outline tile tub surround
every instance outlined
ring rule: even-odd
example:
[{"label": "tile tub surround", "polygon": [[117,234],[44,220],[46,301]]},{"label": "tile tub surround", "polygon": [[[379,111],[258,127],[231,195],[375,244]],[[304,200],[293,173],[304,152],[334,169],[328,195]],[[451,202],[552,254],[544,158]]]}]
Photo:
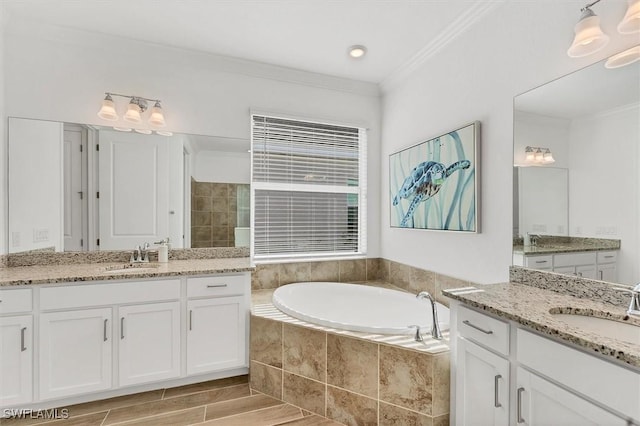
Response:
[{"label": "tile tub surround", "polygon": [[250,324],[250,384],[253,389],[314,413],[348,425],[448,425],[449,401],[449,353],[447,345],[425,336],[425,344],[415,342],[411,336],[374,335],[333,329],[314,325],[285,315],[269,303],[272,290],[254,292],[254,306]]},{"label": "tile tub surround", "polygon": [[119,280],[135,278],[155,278],[191,275],[202,275],[251,271],[254,269],[249,258],[224,258],[210,259],[176,260],[161,264],[155,263],[148,265],[151,269],[128,269],[124,272],[109,272],[105,269],[110,266],[118,267],[124,263],[109,264],[105,263],[46,265],[18,267],[12,267],[0,269],[0,287],[17,286],[21,285],[65,283],[80,281],[98,281]]},{"label": "tile tub surround", "polygon": [[[14,267],[43,265],[62,265],[100,263],[129,262],[133,249],[129,250],[108,250],[98,251],[76,252],[29,251],[31,252],[10,254],[6,255],[6,267]],[[245,247],[231,247],[227,248],[170,249],[169,254],[169,260],[219,259],[222,258],[240,258],[249,257],[249,249]],[[151,262],[157,261],[157,251],[153,251],[154,247],[151,247],[150,258]]]},{"label": "tile tub surround", "polygon": [[584,350],[600,354],[604,358],[614,362],[621,363],[636,369],[640,369],[640,346],[614,339],[603,334],[589,332],[577,327],[570,326],[555,317],[551,312],[584,315],[588,315],[640,325],[640,319],[626,316],[626,308],[604,303],[598,298],[592,300],[554,292],[528,285],[513,282],[507,283],[486,285],[476,289],[456,289],[443,291],[447,296],[476,308],[521,324],[540,333],[580,347]]},{"label": "tile tub surround", "polygon": [[630,295],[614,289],[617,287],[629,287],[621,284],[614,284],[601,281],[544,271],[535,270],[513,265],[510,269],[510,282],[519,283],[579,298],[595,300],[621,307],[628,307],[630,300]]},{"label": "tile tub surround", "polygon": [[252,290],[274,289],[280,286],[301,281],[324,281],[354,283],[372,281],[381,281],[415,294],[421,291],[426,291],[435,296],[437,301],[448,306],[448,299],[441,294],[442,290],[451,288],[466,287],[474,284],[470,282],[434,272],[414,267],[385,259],[375,258],[364,259],[332,261],[258,264],[252,275]]}]

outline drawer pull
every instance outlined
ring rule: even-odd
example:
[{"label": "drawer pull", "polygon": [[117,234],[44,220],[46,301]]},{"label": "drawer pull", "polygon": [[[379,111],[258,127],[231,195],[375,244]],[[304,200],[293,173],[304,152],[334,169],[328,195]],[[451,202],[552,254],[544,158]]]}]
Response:
[{"label": "drawer pull", "polygon": [[498,385],[499,387],[499,380],[503,377],[500,375],[496,375],[494,378],[494,408],[498,408],[502,407],[502,405],[499,401],[499,390]]},{"label": "drawer pull", "polygon": [[217,284],[213,285],[207,285],[207,288],[218,288],[227,287],[227,284]]},{"label": "drawer pull", "polygon": [[613,258],[615,257],[612,255],[605,255],[604,258],[608,259]]},{"label": "drawer pull", "polygon": [[541,264],[546,263],[549,261],[545,260],[543,261],[535,261],[536,264]]},{"label": "drawer pull", "polygon": [[121,339],[124,339],[125,335],[124,334],[124,322],[125,318],[123,317],[121,317],[120,325],[121,333]]},{"label": "drawer pull", "polygon": [[491,330],[486,330],[473,324],[469,321],[468,320],[464,320],[463,322],[464,324],[477,330],[482,332],[483,333],[488,335],[493,334],[493,331]]},{"label": "drawer pull", "polygon": [[523,393],[525,389],[521,387],[517,389],[517,422],[518,424],[523,423],[526,421],[522,418],[522,393]]},{"label": "drawer pull", "polygon": [[192,328],[192,314],[193,310],[189,310],[189,329],[191,332]]},{"label": "drawer pull", "polygon": [[21,352],[26,351],[25,340],[25,333],[27,329],[28,328],[24,327],[21,330]]},{"label": "drawer pull", "polygon": [[601,270],[599,271],[600,279],[601,280],[603,280],[603,270]]},{"label": "drawer pull", "polygon": [[106,342],[107,340],[107,325],[108,319],[104,319],[103,328],[103,341]]}]

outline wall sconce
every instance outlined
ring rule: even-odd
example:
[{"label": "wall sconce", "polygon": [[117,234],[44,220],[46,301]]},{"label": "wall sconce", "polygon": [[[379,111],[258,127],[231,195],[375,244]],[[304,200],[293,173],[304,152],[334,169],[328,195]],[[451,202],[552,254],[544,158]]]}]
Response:
[{"label": "wall sconce", "polygon": [[527,163],[542,164],[550,164],[556,162],[549,148],[527,146],[525,150],[525,160]]},{"label": "wall sconce", "polygon": [[[105,92],[105,96],[100,109],[97,115],[101,118],[108,121],[116,121],[119,119],[112,96],[128,98],[130,99],[125,113],[123,117],[125,121],[136,124],[141,123],[142,119],[142,115],[148,108],[148,102],[154,102],[148,121],[151,126],[155,128],[164,128],[166,124],[161,105],[159,100],[130,95],[125,95],[109,92]],[[144,129],[117,127],[113,126],[115,130],[124,131],[129,131],[134,130],[139,133],[146,134],[151,134],[151,130]],[[165,136],[172,136],[171,132],[155,130],[156,133]]]},{"label": "wall sconce", "polygon": [[[600,19],[590,8],[602,0],[596,0],[581,9],[582,14],[574,29],[575,35],[574,39],[567,52],[568,56],[574,58],[586,56],[594,53],[605,47],[609,40],[609,36],[604,33],[600,27]],[[624,34],[628,34],[640,32],[640,0],[628,0],[628,7],[625,15],[617,27],[619,33]]]}]

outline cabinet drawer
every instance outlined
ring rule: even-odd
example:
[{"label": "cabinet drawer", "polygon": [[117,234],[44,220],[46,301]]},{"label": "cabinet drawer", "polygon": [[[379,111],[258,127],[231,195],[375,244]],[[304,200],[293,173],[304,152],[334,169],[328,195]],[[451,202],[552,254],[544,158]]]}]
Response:
[{"label": "cabinet drawer", "polygon": [[554,267],[574,266],[579,265],[588,265],[596,263],[596,252],[590,252],[588,253],[580,253],[562,254],[558,254],[554,256]]},{"label": "cabinet drawer", "polygon": [[245,274],[235,274],[231,275],[218,275],[205,277],[191,278],[187,278],[187,297],[216,297],[237,295],[241,295],[245,293],[245,285],[248,281],[248,276]]},{"label": "cabinet drawer", "polygon": [[0,314],[5,314],[23,312],[27,312],[32,310],[32,289],[16,289],[14,290],[4,290],[0,291]]},{"label": "cabinet drawer", "polygon": [[538,269],[550,269],[552,266],[552,255],[547,255],[543,256],[525,256],[525,266],[529,268]]},{"label": "cabinet drawer", "polygon": [[119,283],[96,284],[88,285],[84,284],[49,288],[42,288],[40,292],[40,304],[42,310],[63,309],[83,307],[99,306],[172,300],[180,299],[180,279],[175,279],[167,280],[138,282],[134,281]]},{"label": "cabinet drawer", "polygon": [[521,329],[517,329],[517,361],[528,368],[550,378],[554,381],[600,403],[635,419],[640,419],[640,374],[555,342],[551,340]]},{"label": "cabinet drawer", "polygon": [[494,351],[504,355],[509,355],[509,324],[505,322],[469,309],[461,306],[458,313],[457,326],[459,335],[477,342]]},{"label": "cabinet drawer", "polygon": [[618,252],[616,251],[601,251],[597,253],[597,261],[599,264],[610,263],[615,263],[617,260],[617,256]]}]

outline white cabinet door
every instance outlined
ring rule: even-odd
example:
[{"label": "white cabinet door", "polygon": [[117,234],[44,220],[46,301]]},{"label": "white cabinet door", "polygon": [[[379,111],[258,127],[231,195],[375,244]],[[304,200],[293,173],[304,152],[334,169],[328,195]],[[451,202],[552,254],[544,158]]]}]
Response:
[{"label": "white cabinet door", "polygon": [[466,426],[475,425],[479,426],[502,425],[509,425],[509,361],[463,338],[457,337],[457,341],[456,402],[455,407],[457,424]]},{"label": "white cabinet door", "polygon": [[110,389],[112,384],[112,343],[111,328],[112,308],[100,308],[76,311],[69,311],[41,314],[39,338],[40,398],[44,400]]},{"label": "white cabinet door", "polygon": [[596,279],[609,282],[617,282],[617,268],[615,263],[611,263],[609,264],[602,264],[598,265],[598,273]]},{"label": "white cabinet door", "polygon": [[169,235],[169,203],[168,160],[167,138],[160,136],[146,135],[142,137],[134,133],[101,130],[99,134],[100,141],[99,162],[99,185],[100,249],[128,249],[144,242],[157,241]]},{"label": "white cabinet door", "polygon": [[0,406],[9,407],[30,402],[32,397],[33,345],[32,338],[33,334],[32,319],[31,315],[0,318]]},{"label": "white cabinet door", "polygon": [[596,279],[596,268],[595,264],[591,265],[588,265],[576,266],[576,275],[580,277],[591,279]]},{"label": "white cabinet door", "polygon": [[188,301],[187,360],[187,374],[195,374],[246,366],[246,331],[245,327],[246,315],[244,301],[244,296],[213,298]]},{"label": "white cabinet door", "polygon": [[516,406],[516,424],[531,426],[587,426],[592,425],[623,426],[628,424],[623,419],[612,414],[570,392],[561,388],[519,367],[517,373]]},{"label": "white cabinet door", "polygon": [[119,385],[124,386],[178,377],[180,373],[180,305],[178,301],[172,302],[143,305],[124,306],[119,308]]}]

